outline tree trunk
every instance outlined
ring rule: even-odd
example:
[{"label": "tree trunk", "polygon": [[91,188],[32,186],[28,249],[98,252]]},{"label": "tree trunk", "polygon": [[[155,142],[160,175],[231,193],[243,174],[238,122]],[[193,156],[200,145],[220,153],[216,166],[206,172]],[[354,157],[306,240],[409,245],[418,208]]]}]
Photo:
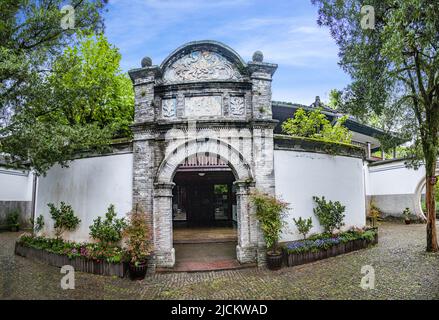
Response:
[{"label": "tree trunk", "polygon": [[429,252],[437,252],[438,248],[437,235],[435,221],[436,223],[435,197],[435,187],[436,179],[435,175],[436,167],[436,160],[434,156],[433,159],[426,157],[426,195],[427,217],[427,246],[426,250]]}]

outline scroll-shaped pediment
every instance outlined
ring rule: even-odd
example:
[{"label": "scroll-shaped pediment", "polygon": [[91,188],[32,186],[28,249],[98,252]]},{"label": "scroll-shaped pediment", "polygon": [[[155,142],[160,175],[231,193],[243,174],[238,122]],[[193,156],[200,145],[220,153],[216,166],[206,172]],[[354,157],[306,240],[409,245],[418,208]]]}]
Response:
[{"label": "scroll-shaped pediment", "polygon": [[241,75],[235,65],[224,57],[215,52],[200,50],[198,51],[194,51],[180,58],[170,65],[164,72],[163,81],[165,84],[182,82],[216,80],[237,80],[241,79]]}]

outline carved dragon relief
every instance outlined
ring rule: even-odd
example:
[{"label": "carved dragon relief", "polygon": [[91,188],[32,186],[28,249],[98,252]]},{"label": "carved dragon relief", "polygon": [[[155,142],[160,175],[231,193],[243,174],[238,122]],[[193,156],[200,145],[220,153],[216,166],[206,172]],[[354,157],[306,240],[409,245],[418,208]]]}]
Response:
[{"label": "carved dragon relief", "polygon": [[169,67],[166,70],[163,77],[163,83],[167,84],[171,83],[202,80],[237,80],[241,79],[241,75],[234,65],[224,57],[214,52],[206,51],[195,51],[184,56],[175,62]]}]

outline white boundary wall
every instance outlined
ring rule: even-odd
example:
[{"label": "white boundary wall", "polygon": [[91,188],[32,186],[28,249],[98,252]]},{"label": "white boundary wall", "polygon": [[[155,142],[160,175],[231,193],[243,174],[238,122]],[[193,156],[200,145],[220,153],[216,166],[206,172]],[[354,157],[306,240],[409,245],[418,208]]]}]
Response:
[{"label": "white boundary wall", "polygon": [[316,233],[322,231],[317,219],[314,215],[313,210],[315,203],[311,197],[316,196],[325,196],[326,200],[340,201],[341,204],[346,206],[345,215],[345,229],[353,226],[364,227],[366,209],[364,169],[363,160],[359,158],[298,151],[274,150],[276,195],[290,204],[290,210],[286,216],[287,226],[283,233],[281,241],[287,241],[301,238],[292,219],[300,217],[305,218],[312,217],[314,227],[310,233]]},{"label": "white boundary wall", "polygon": [[28,171],[22,171],[4,168],[0,167],[0,201],[32,201],[32,190],[33,174]]},{"label": "white boundary wall", "polygon": [[413,214],[423,217],[422,211],[420,207],[420,198],[422,189],[425,183],[425,168],[423,165],[417,170],[405,167],[404,160],[397,160],[393,161],[384,161],[368,167],[368,182],[367,195],[370,202],[375,204],[380,210],[384,216],[401,216],[405,208],[409,208]]},{"label": "white boundary wall", "polygon": [[58,165],[51,168],[45,177],[39,177],[36,208],[36,216],[43,214],[45,223],[45,227],[43,231],[46,235],[53,236],[53,224],[47,204],[52,203],[58,206],[62,200],[73,207],[76,215],[82,220],[79,226],[74,232],[64,234],[65,239],[80,241],[89,241],[89,227],[98,216],[104,216],[110,204],[114,204],[119,217],[124,217],[132,208],[132,178],[133,166],[131,153],[124,153],[105,156],[88,158],[75,160],[70,163],[68,168],[63,168]]},{"label": "white boundary wall", "polygon": [[0,167],[0,225],[6,224],[7,216],[12,212],[18,210],[20,227],[23,228],[30,227],[30,222],[32,207],[32,196],[34,176],[32,172],[25,170],[24,171]]}]

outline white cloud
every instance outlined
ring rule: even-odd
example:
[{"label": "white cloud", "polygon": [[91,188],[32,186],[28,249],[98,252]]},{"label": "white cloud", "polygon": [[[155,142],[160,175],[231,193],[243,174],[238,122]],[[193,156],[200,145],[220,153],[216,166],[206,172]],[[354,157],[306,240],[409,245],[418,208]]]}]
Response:
[{"label": "white cloud", "polygon": [[327,29],[318,27],[316,23],[316,13],[313,8],[296,11],[281,11],[263,7],[250,0],[132,0],[111,0],[106,22],[108,39],[119,47],[123,57],[122,62],[123,71],[138,67],[143,56],[150,56],[155,64],[160,64],[165,57],[176,48],[188,41],[211,39],[221,41],[233,48],[248,62],[256,50],[260,50],[264,53],[265,61],[279,64],[279,69],[273,84],[273,99],[310,104],[318,94],[323,98],[328,90],[334,88],[342,88],[346,82],[338,65],[338,49]]},{"label": "white cloud", "polygon": [[305,66],[316,67],[329,61],[336,62],[338,58],[337,55],[338,50],[329,33],[326,29],[315,26],[315,20],[311,17],[275,17],[253,18],[237,22],[232,22],[215,30],[213,34],[220,36],[228,35],[232,40],[231,46],[244,57],[250,58],[255,50],[261,50],[268,61],[290,66]]},{"label": "white cloud", "polygon": [[212,8],[223,7],[237,6],[247,4],[251,1],[247,0],[218,0],[214,1],[210,0],[184,0],[186,1],[178,0],[147,0],[141,1],[137,0],[137,2],[141,2],[147,5],[148,7],[160,10],[181,10],[197,8],[198,9]]}]

